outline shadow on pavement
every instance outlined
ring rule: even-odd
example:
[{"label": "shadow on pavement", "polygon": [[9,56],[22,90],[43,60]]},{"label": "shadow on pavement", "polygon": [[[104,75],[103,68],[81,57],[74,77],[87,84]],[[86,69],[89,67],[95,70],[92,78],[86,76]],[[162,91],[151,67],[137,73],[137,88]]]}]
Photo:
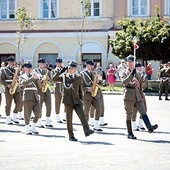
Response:
[{"label": "shadow on pavement", "polygon": [[67,138],[65,136],[53,135],[46,135],[38,134],[36,135],[36,134],[32,136],[35,136],[40,137],[53,138]]},{"label": "shadow on pavement", "polygon": [[21,133],[21,131],[11,130],[0,130],[0,132],[11,133]]},{"label": "shadow on pavement", "polygon": [[113,127],[102,126],[101,128],[104,129],[113,129],[126,130],[126,128]]},{"label": "shadow on pavement", "polygon": [[125,133],[115,133],[103,132],[94,132],[102,135],[114,135],[127,136]]},{"label": "shadow on pavement", "polygon": [[170,144],[170,141],[164,140],[148,140],[138,139],[136,140],[144,142],[157,143],[166,143]]},{"label": "shadow on pavement", "polygon": [[85,141],[87,142],[83,141],[77,141],[81,143],[81,144],[88,145],[99,145],[97,144],[102,145],[114,145],[114,144],[106,142],[92,141]]}]

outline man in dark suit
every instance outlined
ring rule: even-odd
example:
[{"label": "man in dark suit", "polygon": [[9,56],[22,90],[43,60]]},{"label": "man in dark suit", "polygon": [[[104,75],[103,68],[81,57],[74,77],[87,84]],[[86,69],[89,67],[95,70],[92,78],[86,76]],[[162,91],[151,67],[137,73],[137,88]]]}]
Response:
[{"label": "man in dark suit", "polygon": [[141,115],[144,122],[149,132],[152,133],[153,131],[153,130],[157,129],[158,125],[157,124],[152,126],[146,113],[146,110],[144,105],[142,91],[142,87],[143,79],[140,73],[137,72],[135,68],[134,57],[131,55],[130,55],[126,58],[127,60],[127,69],[124,70],[121,77],[123,84],[125,87],[124,96],[123,94],[124,103],[124,107],[126,111],[126,122],[128,134],[128,138],[131,139],[136,139],[132,131],[131,123],[131,119],[132,113],[134,107],[138,110]]},{"label": "man in dark suit", "polygon": [[[32,64],[28,62],[24,64],[25,73],[21,76],[19,81],[20,81],[21,88],[23,89],[23,99],[22,99],[24,107],[24,111],[25,129],[25,134],[27,135],[34,134],[38,134],[38,132],[36,129],[36,124],[38,120],[39,116],[40,110],[39,102],[38,89],[42,88],[42,83],[40,82],[40,78],[38,74],[36,72],[32,72]],[[34,116],[31,129],[30,128],[29,126],[31,113],[33,110]]]},{"label": "man in dark suit", "polygon": [[63,102],[65,106],[67,123],[67,128],[69,136],[69,140],[72,141],[76,141],[78,140],[74,137],[73,128],[72,122],[73,110],[74,109],[78,116],[80,120],[84,130],[85,136],[89,136],[90,134],[95,133],[89,127],[89,126],[85,118],[82,102],[81,100],[83,99],[82,88],[82,82],[81,78],[77,73],[76,75],[77,68],[77,64],[74,62],[69,62],[68,67],[68,73],[64,73],[67,68],[65,67],[62,68],[60,72],[58,72],[53,76],[53,80],[63,82],[64,89]]}]

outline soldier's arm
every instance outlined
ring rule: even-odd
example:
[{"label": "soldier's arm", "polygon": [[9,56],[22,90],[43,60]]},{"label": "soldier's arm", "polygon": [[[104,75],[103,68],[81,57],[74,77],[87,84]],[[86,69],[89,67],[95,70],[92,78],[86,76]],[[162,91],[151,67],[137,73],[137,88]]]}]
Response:
[{"label": "soldier's arm", "polygon": [[0,76],[0,80],[1,84],[5,86],[6,88],[9,84],[5,81],[5,74],[3,69],[2,68]]},{"label": "soldier's arm", "polygon": [[82,74],[84,73],[80,73],[81,81],[82,87],[82,91],[85,93],[90,89],[84,85],[83,75]]},{"label": "soldier's arm", "polygon": [[122,82],[124,86],[126,86],[131,82],[134,77],[134,76],[130,74],[128,75],[124,73],[123,72],[121,79]]}]

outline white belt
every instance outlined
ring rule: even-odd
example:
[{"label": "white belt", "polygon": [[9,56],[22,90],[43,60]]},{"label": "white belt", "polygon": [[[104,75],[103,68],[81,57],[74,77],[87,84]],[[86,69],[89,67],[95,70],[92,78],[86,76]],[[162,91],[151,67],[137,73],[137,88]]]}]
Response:
[{"label": "white belt", "polygon": [[87,89],[91,89],[93,87],[86,87]]},{"label": "white belt", "polygon": [[12,80],[5,80],[5,82],[12,82]]},{"label": "white belt", "polygon": [[24,90],[37,90],[37,88],[33,87],[29,87],[31,88],[24,88]]}]

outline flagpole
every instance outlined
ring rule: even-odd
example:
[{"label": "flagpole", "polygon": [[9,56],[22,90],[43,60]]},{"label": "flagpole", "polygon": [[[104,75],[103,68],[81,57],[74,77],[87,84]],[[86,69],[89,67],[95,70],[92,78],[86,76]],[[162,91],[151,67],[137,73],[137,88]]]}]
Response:
[{"label": "flagpole", "polygon": [[134,66],[136,62],[136,49],[137,39],[135,35],[133,38],[133,42],[134,54]]}]

